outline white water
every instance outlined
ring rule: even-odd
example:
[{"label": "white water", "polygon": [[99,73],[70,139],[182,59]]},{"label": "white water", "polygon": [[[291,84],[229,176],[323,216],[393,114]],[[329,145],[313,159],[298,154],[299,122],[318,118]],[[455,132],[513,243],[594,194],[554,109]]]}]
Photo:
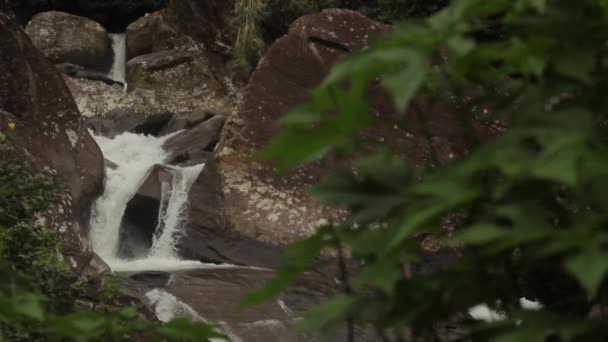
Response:
[{"label": "white water", "polygon": [[116,81],[124,83],[125,91],[127,86],[126,79],[126,43],[125,34],[110,34],[112,44],[112,48],[114,53],[114,61],[108,77]]},{"label": "white water", "polygon": [[159,220],[159,225],[157,228],[162,234],[155,234],[152,246],[150,250],[150,256],[156,258],[168,258],[172,259],[176,258],[175,252],[176,248],[176,243],[179,239],[180,235],[180,228],[184,226],[187,216],[185,212],[187,209],[188,191],[204,167],[204,163],[184,168],[176,168],[180,172],[176,172],[173,181],[172,188],[169,199],[165,202],[168,204],[166,210],[160,210],[165,213]]},{"label": "white water", "polygon": [[[493,310],[485,304],[479,304],[469,309],[469,313],[473,319],[478,320],[489,322],[493,322],[503,320],[507,317],[504,314]],[[522,309],[527,310],[534,310],[532,311],[540,310],[543,308],[542,304],[536,301],[529,300],[523,297],[519,301]]]},{"label": "white water", "polygon": [[137,191],[154,165],[164,163],[169,154],[161,146],[169,136],[159,138],[130,133],[124,133],[112,139],[93,135],[106,158],[119,166],[115,169],[106,168],[105,192],[94,204],[91,222],[91,239],[94,249],[114,271],[170,270],[199,268],[208,266],[196,261],[185,261],[178,258],[175,248],[186,219],[188,193],[191,186],[201,172],[203,164],[185,168],[173,167],[174,179],[172,188],[167,196],[166,211],[160,210],[165,213],[159,216],[158,234],[146,258],[135,260],[124,260],[117,256],[120,240],[120,234],[122,218],[128,202]]}]

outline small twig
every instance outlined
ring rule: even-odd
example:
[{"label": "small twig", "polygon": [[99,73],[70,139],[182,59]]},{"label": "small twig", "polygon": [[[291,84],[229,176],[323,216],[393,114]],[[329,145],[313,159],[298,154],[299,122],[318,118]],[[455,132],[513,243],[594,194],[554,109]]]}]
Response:
[{"label": "small twig", "polygon": [[[337,250],[338,254],[338,263],[341,281],[343,285],[343,290],[348,296],[354,294],[352,286],[350,282],[350,277],[345,258],[342,243],[337,234],[334,227],[332,225],[331,230]],[[354,325],[354,319],[352,316],[347,319],[347,342],[355,342]]]},{"label": "small twig", "polygon": [[428,146],[429,146],[432,163],[436,166],[440,166],[440,161],[437,153],[432,142],[432,134],[429,127],[428,117],[423,112],[418,103],[412,100],[413,109],[422,127],[424,136],[427,141]]}]

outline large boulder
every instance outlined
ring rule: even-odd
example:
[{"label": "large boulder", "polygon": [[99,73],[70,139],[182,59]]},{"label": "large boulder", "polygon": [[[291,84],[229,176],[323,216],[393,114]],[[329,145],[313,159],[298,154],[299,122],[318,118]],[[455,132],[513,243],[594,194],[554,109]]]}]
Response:
[{"label": "large boulder", "polygon": [[53,177],[60,186],[59,198],[53,203],[48,211],[37,214],[38,223],[56,231],[58,239],[62,244],[62,254],[70,265],[82,271],[89,266],[99,268],[101,263],[96,262],[88,240],[88,226],[91,204],[103,189],[103,168],[104,160],[100,149],[82,124],[80,114],[60,73],[34,45],[17,23],[4,14],[0,13],[0,94],[0,109],[13,114],[16,124],[12,142],[30,162],[33,171]]},{"label": "large boulder", "polygon": [[[190,201],[193,208],[187,241],[188,245],[200,245],[200,255],[208,254],[206,244],[215,243],[214,250],[228,258],[235,257],[242,259],[243,255],[235,252],[233,241],[256,241],[281,247],[315,232],[318,226],[332,220],[340,220],[344,213],[339,210],[331,210],[320,205],[305,192],[306,188],[320,180],[335,165],[331,158],[327,157],[283,175],[277,175],[271,162],[256,160],[253,155],[261,147],[265,145],[278,130],[276,122],[286,112],[308,99],[310,90],[320,83],[334,63],[345,54],[366,48],[372,38],[389,33],[390,27],[348,10],[332,9],[305,16],[293,23],[289,32],[271,46],[253,74],[236,111],[226,123],[214,159],[209,162],[192,188]],[[376,142],[389,141],[400,148],[398,152],[415,164],[422,165],[432,161],[430,148],[424,133],[417,125],[407,125],[404,119],[402,124],[372,128],[361,133],[361,140],[372,142],[362,151],[369,151]],[[430,103],[423,98],[417,98],[415,104],[429,115],[433,148],[439,158],[445,160],[464,153],[466,144],[460,140],[457,122],[444,105]],[[398,119],[390,97],[381,87],[370,87],[370,112],[377,116]]]},{"label": "large boulder", "polygon": [[190,129],[185,130],[171,137],[163,144],[163,148],[168,151],[170,155],[168,159],[170,164],[177,164],[185,162],[196,162],[201,163],[206,161],[208,153],[212,152],[219,139],[223,126],[227,118],[219,115],[205,121]]},{"label": "large boulder", "polygon": [[157,52],[136,57],[128,62],[128,69],[127,82],[131,91],[150,91],[154,94],[155,100],[166,108],[178,112],[177,108],[190,104],[190,108],[198,108],[198,111],[206,109],[215,112],[225,113],[231,111],[233,107],[233,101],[230,97],[230,91],[226,74],[222,75],[220,70],[213,68],[204,50],[194,50],[182,51],[173,49]]},{"label": "large boulder", "polygon": [[180,46],[184,46],[185,37],[177,32],[175,28],[167,23],[164,19],[165,10],[161,10],[147,15],[139,19],[127,27],[126,36],[127,60],[142,55],[160,51],[173,49]]},{"label": "large boulder", "polygon": [[39,49],[54,63],[72,63],[98,71],[108,73],[113,63],[113,53],[110,40],[107,31],[98,23],[86,18],[56,11],[52,11],[38,14],[34,16],[27,26],[26,31],[31,38],[35,46]]}]

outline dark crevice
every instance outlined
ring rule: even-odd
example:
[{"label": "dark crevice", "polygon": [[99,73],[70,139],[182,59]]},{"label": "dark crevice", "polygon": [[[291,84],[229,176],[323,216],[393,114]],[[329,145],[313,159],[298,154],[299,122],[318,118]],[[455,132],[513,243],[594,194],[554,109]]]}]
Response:
[{"label": "dark crevice", "polygon": [[320,45],[329,49],[341,51],[347,53],[351,52],[349,48],[342,44],[338,42],[328,40],[315,36],[309,36],[308,39],[309,42]]}]

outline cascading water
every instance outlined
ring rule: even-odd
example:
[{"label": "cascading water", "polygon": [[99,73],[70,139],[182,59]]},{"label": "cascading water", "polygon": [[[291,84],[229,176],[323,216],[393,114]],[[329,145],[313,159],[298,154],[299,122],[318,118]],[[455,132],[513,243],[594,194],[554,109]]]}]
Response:
[{"label": "cascading water", "polygon": [[111,41],[114,54],[114,61],[108,77],[116,81],[124,83],[124,89],[126,90],[127,86],[126,79],[126,64],[127,60],[126,53],[126,34],[110,34]]},{"label": "cascading water", "polygon": [[148,136],[130,133],[125,133],[112,138],[93,135],[103,153],[105,158],[117,164],[116,168],[106,168],[105,192],[96,202],[93,209],[91,224],[91,239],[94,249],[109,265],[115,271],[163,270],[172,269],[199,268],[203,266],[200,262],[179,260],[175,249],[180,236],[180,232],[186,222],[187,202],[189,189],[200,173],[204,164],[187,167],[169,167],[174,175],[173,184],[166,199],[166,209],[160,209],[158,231],[146,258],[135,260],[125,260],[117,256],[120,242],[122,217],[129,201],[137,191],[152,167],[157,164],[162,164],[169,155],[161,146],[169,136],[161,137]]},{"label": "cascading water", "polygon": [[185,224],[184,220],[186,216],[185,210],[187,209],[188,191],[195,180],[202,170],[204,164],[200,164],[184,168],[178,168],[179,172],[176,173],[173,179],[172,191],[167,203],[166,210],[161,209],[161,215],[157,229],[150,252],[150,257],[165,258],[175,258],[176,242],[179,238],[180,233],[179,229]]}]

